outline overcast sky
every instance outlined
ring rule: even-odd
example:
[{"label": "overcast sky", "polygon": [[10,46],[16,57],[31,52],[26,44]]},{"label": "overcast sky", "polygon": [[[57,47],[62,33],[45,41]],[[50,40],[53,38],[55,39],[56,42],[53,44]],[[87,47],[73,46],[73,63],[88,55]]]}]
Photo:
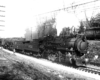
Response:
[{"label": "overcast sky", "polygon": [[[74,4],[78,3],[81,3],[89,1],[93,1],[91,0],[0,0],[0,5],[3,5],[7,7],[3,10],[7,11],[4,13],[6,17],[3,19],[6,21],[5,24],[5,28],[2,28],[6,31],[1,31],[0,34],[1,37],[19,37],[24,36],[25,30],[28,26],[29,28],[32,27],[35,31],[35,26],[36,28],[35,24],[36,20],[35,19],[35,15],[43,13],[50,11],[57,10],[55,9],[64,8],[62,7],[66,6],[64,7],[71,6],[73,2]],[[87,16],[91,14],[90,12],[90,14],[87,12],[88,15]],[[0,8],[1,10],[4,8]],[[79,15],[78,18],[80,18]],[[80,16],[82,17],[81,14]],[[2,14],[1,12],[0,14]],[[93,13],[93,10],[92,11]]]}]

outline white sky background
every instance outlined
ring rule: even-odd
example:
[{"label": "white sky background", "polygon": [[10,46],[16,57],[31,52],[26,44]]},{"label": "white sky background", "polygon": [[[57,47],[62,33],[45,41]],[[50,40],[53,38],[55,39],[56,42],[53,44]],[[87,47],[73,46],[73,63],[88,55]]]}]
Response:
[{"label": "white sky background", "polygon": [[[5,16],[6,16],[5,18],[5,22],[6,20],[5,25],[6,27],[3,29],[6,31],[1,31],[0,33],[0,37],[23,37],[25,32],[25,29],[29,27],[29,28],[32,27],[33,29],[34,32],[36,28],[36,23],[35,23],[36,21],[34,15],[40,14],[43,13],[50,11],[57,10],[55,9],[63,8],[63,1],[64,1],[64,3],[65,7],[70,6],[72,6],[70,5],[74,2],[80,3],[90,1],[92,0],[4,0],[0,0],[0,5],[2,5],[6,6],[5,11],[6,11]],[[77,14],[76,12],[76,15],[79,20],[83,18],[84,18],[84,14],[82,12],[80,15],[79,11]],[[87,17],[88,16],[92,13],[90,12],[93,12],[93,8],[91,11],[85,13],[87,13]]]}]

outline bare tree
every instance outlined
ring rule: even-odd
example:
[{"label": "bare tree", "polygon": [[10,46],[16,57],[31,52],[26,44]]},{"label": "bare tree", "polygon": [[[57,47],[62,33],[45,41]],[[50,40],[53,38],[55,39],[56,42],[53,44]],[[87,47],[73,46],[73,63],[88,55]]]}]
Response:
[{"label": "bare tree", "polygon": [[91,28],[92,27],[100,27],[100,13],[98,13],[98,14],[90,19]]},{"label": "bare tree", "polygon": [[80,21],[80,24],[78,33],[80,33],[84,32],[85,28],[84,29],[83,21]]},{"label": "bare tree", "polygon": [[54,22],[55,24],[55,19],[51,19],[44,22],[44,23],[38,26],[38,36],[41,37],[49,35],[51,35],[55,36],[57,33],[57,32],[56,28],[53,28]]}]

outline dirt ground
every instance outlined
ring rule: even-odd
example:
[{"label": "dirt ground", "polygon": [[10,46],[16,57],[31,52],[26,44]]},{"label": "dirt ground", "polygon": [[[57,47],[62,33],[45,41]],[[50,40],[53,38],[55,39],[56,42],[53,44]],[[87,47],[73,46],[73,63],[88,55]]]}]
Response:
[{"label": "dirt ground", "polygon": [[70,75],[64,74],[65,76],[66,77],[62,78],[56,74],[54,76],[54,71],[52,70],[53,71],[48,73],[45,71],[47,71],[45,67],[43,66],[42,65],[40,69],[40,66],[35,63],[31,65],[25,62],[20,58],[17,58],[16,55],[13,55],[5,52],[1,50],[0,51],[0,80],[85,80],[87,79],[79,78],[75,78],[73,74]]},{"label": "dirt ground", "polygon": [[4,52],[0,51],[0,80],[60,80],[54,76],[50,75],[47,75],[39,71],[33,67],[27,64],[26,63],[16,59],[14,56],[9,54],[8,56],[8,54],[4,54]]}]

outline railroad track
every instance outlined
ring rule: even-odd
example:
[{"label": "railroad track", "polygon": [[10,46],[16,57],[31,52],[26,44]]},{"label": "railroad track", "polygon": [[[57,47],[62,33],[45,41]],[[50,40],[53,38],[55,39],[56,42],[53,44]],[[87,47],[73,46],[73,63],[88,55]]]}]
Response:
[{"label": "railroad track", "polygon": [[100,69],[93,68],[89,67],[83,67],[85,68],[80,67],[80,68],[77,69],[83,71],[84,71],[89,73],[99,75],[100,77]]}]

